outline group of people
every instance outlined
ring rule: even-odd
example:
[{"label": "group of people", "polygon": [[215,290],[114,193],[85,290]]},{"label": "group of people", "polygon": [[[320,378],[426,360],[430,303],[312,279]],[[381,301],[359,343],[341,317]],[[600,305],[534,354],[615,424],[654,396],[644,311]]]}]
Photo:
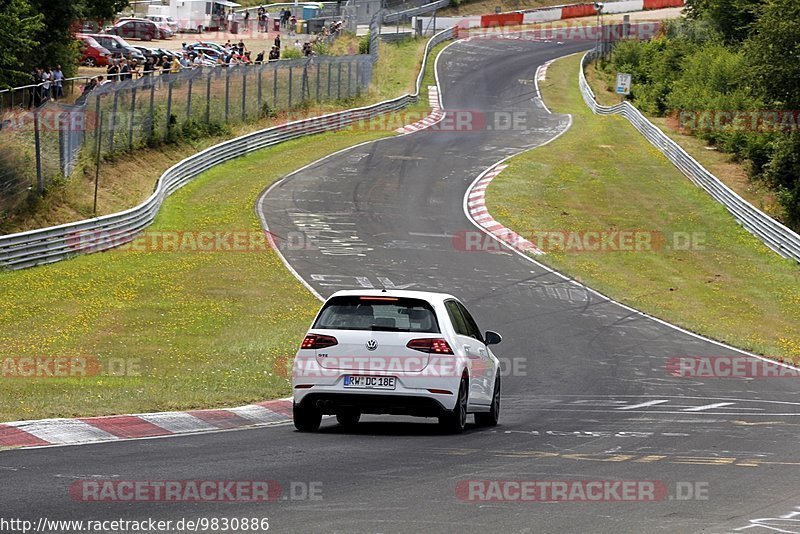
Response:
[{"label": "group of people", "polygon": [[35,107],[39,107],[47,101],[51,99],[56,100],[63,98],[63,87],[64,75],[59,64],[53,69],[49,67],[38,67],[33,70],[31,74],[31,79],[32,83],[31,92],[30,106]]},{"label": "group of people", "polygon": [[[83,95],[87,94],[99,86],[118,81],[130,80],[141,75],[147,77],[159,74],[176,73],[182,70],[210,66],[226,66],[254,64],[263,64],[265,60],[265,52],[259,52],[254,60],[244,42],[232,43],[229,39],[222,47],[222,52],[213,56],[203,51],[205,47],[202,43],[196,45],[183,43],[181,51],[174,56],[168,54],[156,55],[148,55],[142,65],[135,59],[120,59],[110,61],[106,75],[94,77],[84,86]],[[306,58],[314,55],[314,44],[328,39],[341,31],[343,22],[337,21],[330,24],[330,31],[326,28],[311,40],[301,43],[299,39],[294,41],[294,47]],[[47,74],[42,74],[43,78],[51,79],[51,84],[46,84],[48,94],[53,90],[53,98],[59,98],[63,93],[61,82],[63,75],[59,67],[53,71],[46,69]],[[280,32],[275,38],[265,61],[276,61],[282,57],[282,45]],[[291,25],[291,10],[286,9],[281,12],[281,25]],[[260,17],[263,8],[259,8]]]}]

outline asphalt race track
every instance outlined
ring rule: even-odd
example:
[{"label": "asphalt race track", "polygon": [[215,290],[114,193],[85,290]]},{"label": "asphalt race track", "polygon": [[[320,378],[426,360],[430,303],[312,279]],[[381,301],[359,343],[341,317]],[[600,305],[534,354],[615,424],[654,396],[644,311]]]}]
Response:
[{"label": "asphalt race track", "polygon": [[[471,428],[461,436],[440,435],[434,420],[367,417],[354,433],[344,433],[328,418],[318,434],[298,434],[291,425],[183,437],[34,450],[5,451],[0,456],[0,496],[4,516],[58,519],[224,517],[269,517],[271,530],[279,532],[694,532],[800,532],[800,522],[789,517],[800,505],[800,389],[793,379],[690,379],[670,376],[666,366],[672,357],[737,355],[735,351],[691,335],[617,305],[509,251],[464,251],[459,245],[465,232],[478,232],[463,212],[464,193],[479,174],[502,158],[546,142],[565,129],[569,118],[550,114],[535,97],[534,72],[545,61],[586,48],[587,43],[553,43],[500,39],[459,42],[444,50],[437,64],[445,110],[477,112],[486,120],[468,132],[436,128],[356,147],[321,161],[285,179],[261,199],[257,208],[273,233],[290,243],[294,236],[313,235],[317,247],[284,247],[282,253],[295,271],[324,297],[341,288],[390,287],[449,291],[465,301],[483,329],[499,330],[505,339],[495,352],[506,364],[500,425],[492,430]],[[67,494],[70,483],[85,478],[136,480],[276,480],[283,485],[320,483],[321,499],[282,498],[270,503],[77,503]],[[667,491],[658,502],[491,502],[466,500],[455,490],[471,480],[605,481],[655,481]],[[517,128],[506,128],[508,115],[515,113]]]}]

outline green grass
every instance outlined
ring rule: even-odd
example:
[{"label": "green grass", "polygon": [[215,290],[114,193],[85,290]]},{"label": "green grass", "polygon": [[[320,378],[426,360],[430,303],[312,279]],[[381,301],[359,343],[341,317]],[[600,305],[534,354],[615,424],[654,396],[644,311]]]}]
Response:
[{"label": "green grass", "polygon": [[[55,417],[84,416],[236,405],[290,394],[287,367],[319,303],[285,268],[273,250],[250,252],[188,252],[116,250],[22,271],[0,273],[0,360],[25,357],[85,357],[99,360],[104,368],[120,360],[140,367],[140,375],[55,378],[3,378],[0,374],[0,421]],[[332,152],[363,141],[393,135],[392,129],[366,126],[287,142],[211,169],[167,199],[149,234],[161,232],[206,231],[259,232],[260,226],[253,207],[261,190],[291,171]],[[396,80],[415,77],[420,58],[406,59],[393,75]],[[428,108],[424,98],[407,111],[420,112]],[[402,124],[401,119],[389,117],[378,124]],[[390,79],[378,92],[398,89]],[[426,84],[433,84],[432,61],[426,75]],[[165,156],[153,152],[154,160],[165,166]]]},{"label": "green grass", "polygon": [[641,230],[656,232],[670,240],[676,231],[701,236],[704,244],[691,250],[665,250],[595,253],[557,250],[540,257],[543,262],[620,301],[701,334],[772,357],[781,357],[797,361],[800,356],[800,269],[791,261],[783,260],[737,224],[723,207],[694,185],[623,118],[593,116],[583,102],[577,86],[579,55],[554,62],[541,89],[548,106],[556,112],[573,114],[573,127],[561,139],[512,159],[509,168],[493,181],[488,192],[488,207],[497,219],[526,236],[534,230],[565,231]]}]

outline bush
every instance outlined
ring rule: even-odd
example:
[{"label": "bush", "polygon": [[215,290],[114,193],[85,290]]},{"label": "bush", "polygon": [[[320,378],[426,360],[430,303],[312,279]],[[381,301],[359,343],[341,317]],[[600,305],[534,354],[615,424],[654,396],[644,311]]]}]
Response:
[{"label": "bush", "polygon": [[359,54],[365,55],[370,53],[370,33],[368,32],[359,39]]},{"label": "bush", "polygon": [[301,51],[291,47],[284,50],[281,55],[281,59],[298,59],[303,57]]}]

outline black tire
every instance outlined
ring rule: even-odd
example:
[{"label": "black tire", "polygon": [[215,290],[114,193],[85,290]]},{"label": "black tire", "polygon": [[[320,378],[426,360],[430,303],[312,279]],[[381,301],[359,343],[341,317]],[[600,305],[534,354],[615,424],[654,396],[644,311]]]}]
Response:
[{"label": "black tire", "polygon": [[500,398],[501,382],[499,374],[496,378],[490,410],[489,412],[475,413],[475,421],[478,426],[495,426],[498,424],[500,411]]},{"label": "black tire", "polygon": [[198,35],[203,33],[204,29],[205,28],[201,25],[196,28]]},{"label": "black tire", "polygon": [[297,430],[303,432],[314,432],[319,429],[321,422],[322,415],[320,410],[315,407],[299,405],[295,403],[293,406],[293,421]]},{"label": "black tire", "polygon": [[359,422],[361,414],[357,411],[343,411],[336,414],[336,418],[338,423],[343,427],[350,428],[356,426]]},{"label": "black tire", "polygon": [[458,394],[458,399],[455,407],[453,411],[439,417],[439,423],[443,430],[449,433],[455,434],[459,434],[463,433],[466,425],[468,398],[468,382],[465,376],[461,381]]}]

